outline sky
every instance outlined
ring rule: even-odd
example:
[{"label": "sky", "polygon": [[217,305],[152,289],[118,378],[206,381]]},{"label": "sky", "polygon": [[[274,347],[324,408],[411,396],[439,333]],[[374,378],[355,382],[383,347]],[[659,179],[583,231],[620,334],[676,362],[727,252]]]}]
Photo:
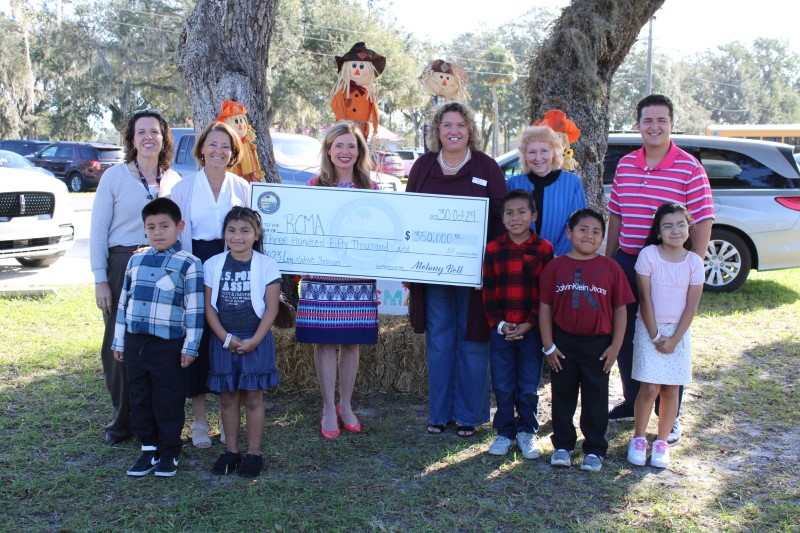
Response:
[{"label": "sky", "polygon": [[[757,37],[771,37],[788,41],[791,49],[800,54],[800,24],[796,0],[666,0],[662,8],[656,12],[653,28],[654,52],[672,55],[699,53],[736,40],[749,44]],[[438,42],[448,41],[460,33],[481,29],[481,23],[487,28],[498,27],[534,7],[564,8],[569,4],[568,0],[455,0],[376,0],[383,5],[391,4],[390,12],[394,14],[398,24],[422,39],[429,37]],[[640,38],[647,39],[646,25]],[[366,6],[368,0],[357,0]]]}]

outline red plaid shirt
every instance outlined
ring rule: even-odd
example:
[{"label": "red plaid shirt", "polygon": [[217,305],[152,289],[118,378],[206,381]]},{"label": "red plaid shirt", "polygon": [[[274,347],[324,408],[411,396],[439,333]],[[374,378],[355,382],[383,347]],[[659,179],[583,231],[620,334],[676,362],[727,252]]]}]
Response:
[{"label": "red plaid shirt", "polygon": [[485,315],[491,327],[495,329],[502,320],[516,324],[527,322],[538,328],[539,292],[539,278],[546,264],[554,258],[552,243],[532,232],[531,238],[518,245],[506,234],[487,244],[483,267],[483,298]]}]

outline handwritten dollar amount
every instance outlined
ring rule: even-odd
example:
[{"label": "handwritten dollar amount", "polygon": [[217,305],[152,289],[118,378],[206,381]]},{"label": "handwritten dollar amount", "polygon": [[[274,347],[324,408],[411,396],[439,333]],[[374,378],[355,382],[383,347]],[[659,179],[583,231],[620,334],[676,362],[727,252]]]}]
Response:
[{"label": "handwritten dollar amount", "polygon": [[478,235],[468,234],[440,233],[439,232],[423,231],[414,230],[405,232],[405,241],[439,244],[475,245],[478,239]]}]

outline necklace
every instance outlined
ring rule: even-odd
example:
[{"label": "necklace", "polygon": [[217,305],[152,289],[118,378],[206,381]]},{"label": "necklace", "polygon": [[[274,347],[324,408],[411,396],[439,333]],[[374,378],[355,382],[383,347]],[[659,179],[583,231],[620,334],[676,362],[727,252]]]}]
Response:
[{"label": "necklace", "polygon": [[[149,201],[154,199],[152,195],[148,184],[138,165],[138,161],[134,158],[134,165],[136,169],[139,174],[140,179],[144,187],[147,192],[147,197]],[[160,173],[160,168],[157,167],[156,172],[156,197],[157,199],[160,189],[161,176]]]},{"label": "necklace", "polygon": [[442,151],[439,152],[438,161],[442,169],[447,172],[451,172],[456,173],[470,160],[471,156],[471,152],[469,148],[467,149],[465,157],[461,162],[454,166],[448,165],[444,160]]}]

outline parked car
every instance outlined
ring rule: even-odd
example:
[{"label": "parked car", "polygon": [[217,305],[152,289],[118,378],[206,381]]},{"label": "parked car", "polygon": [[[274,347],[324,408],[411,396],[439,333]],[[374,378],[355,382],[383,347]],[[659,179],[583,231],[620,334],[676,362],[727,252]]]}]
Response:
[{"label": "parked car", "polygon": [[57,177],[64,180],[72,192],[81,192],[91,188],[96,188],[104,171],[108,168],[123,161],[124,157],[123,147],[109,143],[70,142],[63,141],[51,144],[31,157],[31,162],[50,171]]},{"label": "parked car", "polygon": [[408,148],[404,148],[396,151],[398,155],[403,161],[403,166],[404,168],[403,173],[406,178],[409,176],[410,170],[417,158],[421,156],[424,152],[420,150]]},{"label": "parked car", "polygon": [[14,152],[5,150],[0,150],[0,167],[7,168],[20,168],[34,171],[52,178],[54,177],[53,173],[46,169],[37,167],[30,162],[30,160]]},{"label": "parked car", "polygon": [[[800,267],[800,170],[789,145],[764,141],[706,136],[672,135],[674,142],[701,162],[706,170],[712,190],[716,218],[712,229],[711,240],[704,260],[706,277],[705,289],[712,292],[728,292],[737,290],[745,281],[751,269],[762,271]],[[641,147],[642,140],[639,134],[610,134],[605,158],[603,180],[606,196],[609,193],[618,161],[626,154]],[[507,177],[521,172],[518,152],[514,151],[498,157],[497,161]]]},{"label": "parked car", "polygon": [[31,155],[49,145],[52,141],[36,140],[4,140],[0,142],[0,150],[10,151],[22,156],[26,156]]},{"label": "parked car", "polygon": [[[277,167],[282,183],[303,185],[312,177],[319,174],[319,159],[322,148],[322,144],[317,140],[309,136],[277,132],[270,132]],[[172,168],[183,176],[195,173],[199,169],[191,153],[195,142],[194,130],[189,128],[171,128],[176,148],[173,158]],[[383,190],[404,190],[403,184],[394,176],[373,172],[372,177]]]},{"label": "parked car", "polygon": [[375,150],[370,153],[372,160],[372,169],[379,172],[392,175],[400,178],[404,177],[404,170],[403,161],[397,153],[385,150]]},{"label": "parked car", "polygon": [[73,214],[66,185],[59,180],[32,169],[0,166],[0,258],[13,258],[23,266],[34,267],[42,267],[54,264],[74,243],[74,229]]}]

